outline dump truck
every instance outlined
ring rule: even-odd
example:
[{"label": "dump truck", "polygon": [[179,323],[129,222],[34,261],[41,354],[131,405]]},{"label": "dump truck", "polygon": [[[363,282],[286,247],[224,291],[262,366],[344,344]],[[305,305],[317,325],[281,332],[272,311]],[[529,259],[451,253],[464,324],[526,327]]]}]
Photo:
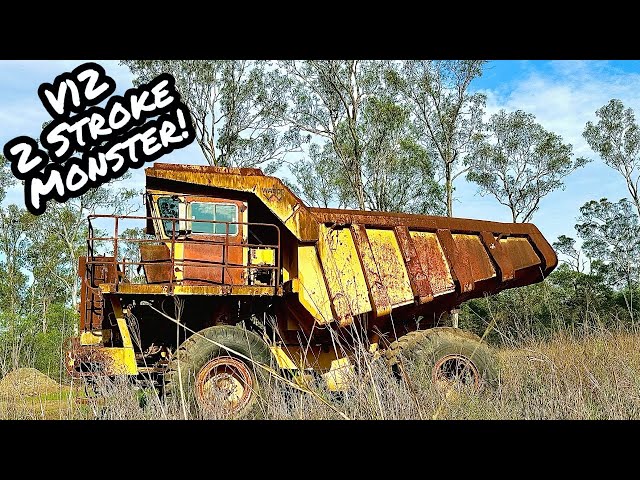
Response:
[{"label": "dump truck", "polygon": [[241,417],[252,410],[267,371],[301,384],[310,377],[323,381],[331,391],[343,388],[356,365],[354,354],[364,346],[400,375],[403,357],[429,353],[434,382],[461,382],[478,388],[496,380],[490,348],[477,336],[448,324],[449,312],[467,300],[543,280],[557,266],[557,255],[535,225],[409,214],[309,207],[279,179],[252,168],[231,168],[157,163],[146,169],[145,216],[91,215],[88,219],[87,254],[79,259],[81,286],[79,333],[68,350],[67,366],[72,376],[83,377],[126,375],[150,382],[168,398],[178,395],[197,411],[220,405],[232,416]]}]

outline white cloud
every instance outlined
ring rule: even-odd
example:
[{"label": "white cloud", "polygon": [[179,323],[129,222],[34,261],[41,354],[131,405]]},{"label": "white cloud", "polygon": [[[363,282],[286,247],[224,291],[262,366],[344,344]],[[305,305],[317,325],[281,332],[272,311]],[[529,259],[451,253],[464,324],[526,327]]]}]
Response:
[{"label": "white cloud", "polygon": [[533,114],[544,127],[561,135],[574,146],[574,150],[577,155],[594,156],[582,137],[582,132],[587,121],[596,121],[595,111],[613,98],[620,98],[626,106],[640,113],[640,73],[626,73],[608,66],[602,62],[574,61],[553,61],[552,66],[552,73],[545,74],[535,70],[516,83],[509,93],[500,95],[493,90],[485,91],[487,95],[487,111],[492,114],[501,108],[509,110],[520,109]]},{"label": "white cloud", "polygon": [[[482,90],[487,96],[487,113],[492,114],[503,108],[508,111],[523,110],[536,116],[536,120],[549,130],[561,135],[565,142],[572,143],[575,155],[593,159],[592,163],[570,175],[566,180],[566,190],[554,192],[542,200],[540,209],[534,216],[533,221],[551,242],[560,234],[575,235],[573,227],[580,208],[586,201],[606,197],[616,201],[627,195],[625,183],[619,174],[602,163],[581,136],[587,121],[596,121],[595,111],[613,98],[617,98],[640,115],[640,73],[629,73],[613,67],[608,62],[592,61],[552,61],[547,69],[531,63],[522,64],[524,75],[509,81],[507,85],[499,85],[491,89]],[[496,201],[474,195],[475,186],[460,182],[458,196],[462,202],[456,210],[456,215],[469,216],[505,221],[509,221],[508,209],[499,205]]]}]

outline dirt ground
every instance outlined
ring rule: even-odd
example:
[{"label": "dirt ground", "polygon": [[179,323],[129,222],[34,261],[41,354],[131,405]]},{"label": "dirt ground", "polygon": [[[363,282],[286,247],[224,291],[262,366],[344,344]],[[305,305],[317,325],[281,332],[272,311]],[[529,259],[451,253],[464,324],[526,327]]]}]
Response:
[{"label": "dirt ground", "polygon": [[77,409],[75,399],[77,392],[70,387],[61,385],[46,375],[33,368],[20,368],[10,372],[0,380],[0,419],[61,419],[73,417]]}]

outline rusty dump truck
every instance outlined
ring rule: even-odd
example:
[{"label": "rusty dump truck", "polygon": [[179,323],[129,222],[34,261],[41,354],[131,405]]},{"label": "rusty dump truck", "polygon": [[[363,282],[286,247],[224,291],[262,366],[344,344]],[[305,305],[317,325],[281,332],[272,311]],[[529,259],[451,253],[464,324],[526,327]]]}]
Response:
[{"label": "rusty dump truck", "polygon": [[196,410],[220,403],[235,417],[250,412],[266,370],[295,381],[308,376],[326,381],[329,389],[340,389],[346,372],[354,368],[353,353],[363,345],[398,369],[403,354],[430,353],[434,381],[461,379],[476,386],[494,380],[489,348],[477,336],[447,325],[448,312],[469,299],[540,281],[557,266],[556,253],[534,225],[408,214],[307,207],[280,179],[264,175],[260,169],[212,167],[158,163],[146,169],[145,216],[90,215],[87,255],[79,259],[81,290],[79,337],[73,339],[67,355],[67,367],[74,376],[129,375],[153,382],[169,398],[179,391]]}]

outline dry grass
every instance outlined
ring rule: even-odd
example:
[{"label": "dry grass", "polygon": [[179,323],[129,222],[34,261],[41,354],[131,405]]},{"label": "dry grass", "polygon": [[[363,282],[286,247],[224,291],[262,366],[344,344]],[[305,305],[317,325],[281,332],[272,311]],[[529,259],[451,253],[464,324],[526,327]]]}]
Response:
[{"label": "dry grass", "polygon": [[[407,365],[407,376],[402,382],[395,379],[382,360],[365,353],[359,356],[357,370],[347,390],[339,394],[327,391],[319,381],[312,385],[315,395],[302,392],[278,380],[273,380],[262,389],[260,407],[255,414],[257,418],[280,419],[395,419],[640,419],[640,333],[632,332],[598,330],[571,334],[563,331],[544,341],[532,339],[513,347],[496,350],[500,365],[500,380],[497,389],[487,389],[477,394],[457,391],[442,392],[431,385],[429,372],[417,364]],[[98,396],[87,395],[78,383],[59,387],[58,391],[29,397],[25,396],[4,397],[0,399],[0,418],[23,419],[57,418],[144,419],[178,419],[184,415],[179,405],[164,405],[155,392],[147,390],[144,396],[125,379],[103,380],[87,392]],[[209,418],[224,418],[224,412],[217,412]]]}]

